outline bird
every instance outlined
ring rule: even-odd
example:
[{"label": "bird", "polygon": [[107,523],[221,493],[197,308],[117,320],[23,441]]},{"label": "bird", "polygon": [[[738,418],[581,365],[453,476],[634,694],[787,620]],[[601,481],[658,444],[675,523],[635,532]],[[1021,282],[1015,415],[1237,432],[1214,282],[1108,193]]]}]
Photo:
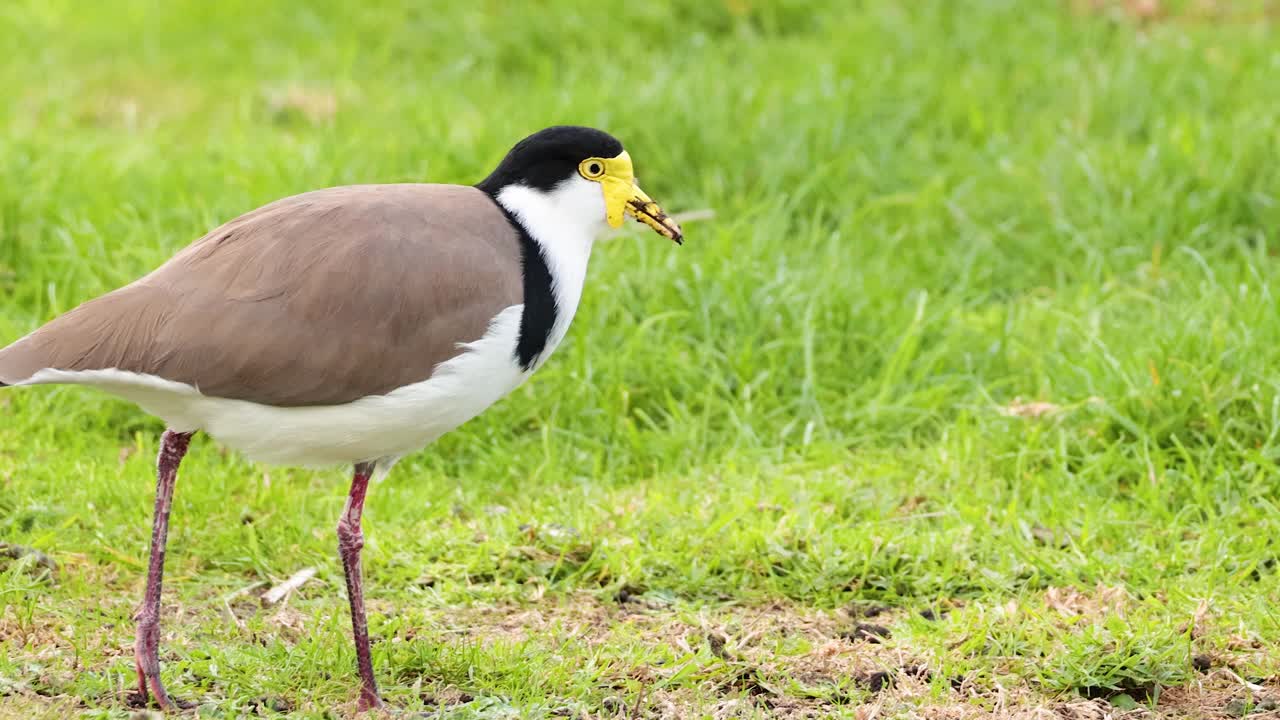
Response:
[{"label": "bird", "polygon": [[385,477],[395,463],[477,415],[519,386],[545,363],[564,338],[579,303],[594,242],[629,216],[679,245],[684,241],[681,226],[639,187],[630,155],[615,136],[595,128],[561,125],[537,131],[515,144],[489,175],[473,186],[419,183],[351,185],[314,190],[269,203],[216,227],[148,274],[56,317],[0,350],[0,387],[60,384],[89,386],[123,398],[164,422],[156,463],[156,493],[145,591],[135,619],[134,652],[138,695],[165,710],[179,709],[161,682],[159,671],[160,604],[167,535],[178,470],[194,434],[201,431],[254,461],[272,465],[351,468],[351,484],[337,524],[338,552],[344,571],[360,685],[357,711],[383,706],[370,655],[361,563],[363,505],[370,483]]}]

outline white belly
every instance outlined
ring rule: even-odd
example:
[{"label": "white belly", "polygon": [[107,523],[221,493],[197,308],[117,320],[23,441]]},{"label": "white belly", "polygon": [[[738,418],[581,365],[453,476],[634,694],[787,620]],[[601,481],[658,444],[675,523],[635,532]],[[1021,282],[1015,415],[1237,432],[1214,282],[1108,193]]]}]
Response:
[{"label": "white belly", "polygon": [[[465,345],[467,351],[439,365],[429,380],[397,389],[385,395],[364,397],[341,406],[275,407],[246,401],[204,396],[191,386],[152,376],[111,369],[79,372],[42,370],[24,384],[67,383],[91,385],[128,399],[179,431],[203,430],[224,444],[260,462],[291,465],[324,466],[399,457],[421,448],[480,413],[517,387],[530,375],[519,366],[514,357],[523,305],[508,307],[494,318],[484,338]],[[542,360],[554,349],[549,345]]]}]

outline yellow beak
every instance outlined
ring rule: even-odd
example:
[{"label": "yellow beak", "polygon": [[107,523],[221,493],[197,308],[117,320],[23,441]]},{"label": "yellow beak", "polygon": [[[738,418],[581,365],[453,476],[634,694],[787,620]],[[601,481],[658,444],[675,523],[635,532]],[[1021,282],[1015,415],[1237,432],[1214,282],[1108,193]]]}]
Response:
[{"label": "yellow beak", "polygon": [[672,240],[678,244],[682,244],[683,234],[678,224],[636,184],[632,163],[628,153],[624,150],[619,156],[603,160],[605,171],[600,180],[604,194],[608,224],[615,229],[621,226],[625,215],[630,215],[659,234]]}]

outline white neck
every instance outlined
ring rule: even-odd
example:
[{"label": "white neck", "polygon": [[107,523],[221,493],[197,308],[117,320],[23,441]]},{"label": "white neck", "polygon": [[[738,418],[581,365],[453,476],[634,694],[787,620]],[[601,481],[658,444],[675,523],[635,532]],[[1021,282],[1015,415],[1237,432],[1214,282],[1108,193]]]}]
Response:
[{"label": "white neck", "polygon": [[564,338],[580,301],[593,242],[605,229],[603,194],[599,184],[575,177],[548,193],[520,185],[507,186],[497,194],[496,200],[521,223],[540,247],[550,273],[557,314],[545,348],[535,362],[540,366]]}]

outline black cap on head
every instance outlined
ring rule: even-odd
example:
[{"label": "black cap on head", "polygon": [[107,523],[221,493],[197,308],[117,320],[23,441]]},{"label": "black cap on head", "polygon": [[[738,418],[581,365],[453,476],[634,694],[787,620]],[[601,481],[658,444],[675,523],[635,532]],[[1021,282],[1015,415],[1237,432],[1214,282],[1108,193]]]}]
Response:
[{"label": "black cap on head", "polygon": [[559,183],[576,174],[579,162],[590,157],[613,158],[623,151],[622,143],[608,133],[592,128],[577,126],[554,126],[530,135],[515,145],[492,173],[475,187],[493,196],[508,185],[521,184],[547,192]]}]

